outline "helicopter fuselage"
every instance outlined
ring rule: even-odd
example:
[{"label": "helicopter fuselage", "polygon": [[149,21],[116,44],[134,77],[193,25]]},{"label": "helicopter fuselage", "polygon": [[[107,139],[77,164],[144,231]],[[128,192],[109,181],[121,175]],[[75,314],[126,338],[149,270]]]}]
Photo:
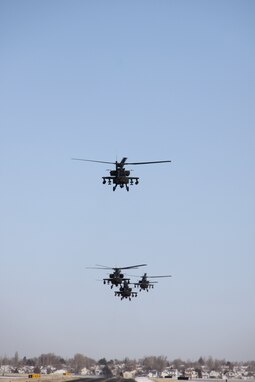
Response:
[{"label": "helicopter fuselage", "polygon": [[124,274],[122,273],[118,270],[117,270],[113,273],[109,274],[109,278],[103,278],[104,284],[112,284],[111,287],[112,289],[113,285],[116,286],[117,286],[121,285],[123,281],[129,282],[130,280],[128,278],[124,278]]},{"label": "helicopter fuselage", "polygon": [[125,282],[125,280],[123,286],[120,287],[119,291],[117,291],[115,292],[115,296],[117,296],[121,297],[121,300],[125,298],[129,298],[130,301],[132,297],[137,297],[137,292],[133,292],[131,287],[129,287],[128,282]]},{"label": "helicopter fuselage", "polygon": [[138,283],[138,284],[140,288],[140,289],[147,290],[150,288],[152,288],[155,286],[148,281],[150,280],[140,280]]},{"label": "helicopter fuselage", "polygon": [[124,167],[120,167],[116,166],[116,169],[110,171],[110,176],[102,177],[103,181],[103,184],[107,184],[105,183],[108,182],[108,185],[114,184],[113,191],[115,191],[118,184],[122,189],[125,185],[126,186],[126,190],[129,191],[129,184],[132,185],[135,183],[137,185],[139,182],[139,177],[131,177],[130,175],[130,171],[125,169]]}]

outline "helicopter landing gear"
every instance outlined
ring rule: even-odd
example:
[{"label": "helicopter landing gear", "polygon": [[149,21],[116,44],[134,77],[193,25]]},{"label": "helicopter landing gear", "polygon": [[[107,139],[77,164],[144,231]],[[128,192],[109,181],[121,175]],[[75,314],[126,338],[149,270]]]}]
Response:
[{"label": "helicopter landing gear", "polygon": [[108,183],[108,185],[111,185],[111,180],[109,178]]},{"label": "helicopter landing gear", "polygon": [[139,181],[137,179],[135,183],[137,186],[139,183]]},{"label": "helicopter landing gear", "polygon": [[104,178],[103,180],[103,184],[106,184],[106,180]]},{"label": "helicopter landing gear", "polygon": [[130,186],[126,185],[126,190],[129,191],[129,187]]},{"label": "helicopter landing gear", "polygon": [[117,186],[116,184],[113,188],[113,191],[115,191]]},{"label": "helicopter landing gear", "polygon": [[113,287],[113,285],[111,285],[111,290]]}]

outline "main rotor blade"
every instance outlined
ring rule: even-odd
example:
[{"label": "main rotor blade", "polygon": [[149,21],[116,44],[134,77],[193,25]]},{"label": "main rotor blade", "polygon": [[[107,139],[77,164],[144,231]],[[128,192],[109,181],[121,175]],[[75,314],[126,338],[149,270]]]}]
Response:
[{"label": "main rotor blade", "polygon": [[167,160],[163,161],[158,161],[142,162],[135,162],[133,163],[129,162],[127,163],[126,161],[125,165],[138,165],[151,164],[166,163],[171,162],[171,160]]},{"label": "main rotor blade", "polygon": [[98,269],[107,270],[111,270],[114,268],[110,267],[101,265],[96,265],[98,266],[90,267],[84,267],[87,269]]},{"label": "main rotor blade", "polygon": [[154,278],[161,278],[168,277],[172,277],[172,275],[168,275],[152,276],[146,275],[146,277],[143,275],[138,276],[140,275],[132,275],[128,274],[127,276],[132,277],[146,278],[146,280],[150,281],[147,279]]},{"label": "main rotor blade", "polygon": [[103,265],[96,264],[96,266],[92,267],[86,267],[86,269],[97,269],[110,270],[114,270],[131,269],[131,268],[135,269],[142,266],[147,266],[147,264],[142,264],[130,266],[124,267],[111,267]]},{"label": "main rotor blade", "polygon": [[98,163],[111,164],[115,164],[115,162],[101,161],[95,160],[91,160],[79,158],[70,158],[73,160],[81,161],[94,162]]},{"label": "main rotor blade", "polygon": [[172,275],[160,275],[158,276],[146,276],[149,278],[161,278],[168,277],[172,277]]},{"label": "main rotor blade", "polygon": [[[146,266],[148,265],[146,264],[138,264],[140,265],[136,265],[119,268],[122,269],[135,269],[139,267]],[[114,269],[116,269],[115,267]]]}]

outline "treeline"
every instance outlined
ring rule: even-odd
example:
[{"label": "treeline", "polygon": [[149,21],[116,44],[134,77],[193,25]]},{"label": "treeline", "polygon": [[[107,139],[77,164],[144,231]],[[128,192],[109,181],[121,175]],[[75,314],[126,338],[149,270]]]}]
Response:
[{"label": "treeline", "polygon": [[0,357],[0,366],[5,365],[9,365],[15,369],[17,369],[28,366],[33,367],[35,371],[41,368],[49,368],[48,373],[52,372],[51,367],[58,369],[67,369],[75,373],[79,373],[84,368],[90,369],[98,365],[104,366],[110,369],[119,365],[122,371],[129,371],[141,369],[147,372],[154,370],[162,372],[166,367],[183,371],[189,368],[193,368],[197,371],[204,369],[210,370],[221,371],[224,367],[231,371],[236,366],[247,366],[249,372],[255,372],[255,361],[239,362],[231,362],[224,359],[214,359],[211,357],[200,357],[198,360],[194,361],[187,360],[185,361],[179,358],[170,361],[164,356],[148,356],[138,360],[126,358],[123,360],[118,360],[116,359],[107,361],[104,357],[98,361],[78,353],[71,358],[66,359],[53,353],[42,354],[38,357],[28,358],[25,356],[20,358],[17,351],[13,357]]},{"label": "treeline", "polygon": [[[10,358],[5,356],[0,358],[0,366],[5,365],[9,365],[16,369],[28,366],[34,367],[34,372],[39,372],[40,368],[46,368],[50,366],[56,369],[60,369],[65,368],[71,370],[76,373],[81,372],[79,371],[86,367],[88,369],[97,364],[96,361],[79,353],[75,354],[73,358],[64,359],[64,358],[53,353],[42,354],[38,357],[28,358],[25,355],[23,358],[19,358],[17,351],[14,356]],[[48,372],[50,373],[51,369],[49,368]]]},{"label": "treeline", "polygon": [[139,361],[133,360],[135,361],[125,361],[128,367],[127,369],[134,370],[138,365],[142,366],[143,370],[147,371],[154,370],[161,372],[166,368],[176,369],[182,372],[189,368],[193,368],[197,371],[204,369],[217,371],[221,371],[224,367],[232,372],[235,366],[248,366],[248,371],[255,372],[255,361],[241,362],[231,362],[224,359],[214,359],[211,357],[201,357],[195,361],[187,360],[185,361],[179,358],[169,361],[167,357],[161,356],[158,357],[154,356],[149,356],[139,360]]}]

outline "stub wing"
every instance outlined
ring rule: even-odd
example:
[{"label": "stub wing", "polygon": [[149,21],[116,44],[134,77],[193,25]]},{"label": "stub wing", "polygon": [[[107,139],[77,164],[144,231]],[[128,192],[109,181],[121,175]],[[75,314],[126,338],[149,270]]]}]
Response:
[{"label": "stub wing", "polygon": [[[112,180],[117,178],[121,178],[121,176],[118,177],[114,176],[103,176],[102,179],[107,180]],[[139,177],[124,176],[126,177],[124,178],[134,181],[138,181],[139,179]]]},{"label": "stub wing", "polygon": [[138,282],[133,284],[135,288],[139,288],[143,289],[154,288],[154,284],[158,283],[157,282],[156,280],[155,282],[145,283],[140,283]]},{"label": "stub wing", "polygon": [[110,278],[104,278],[103,281],[106,282],[110,283],[111,282],[120,284],[125,281],[129,283],[130,281],[130,279],[128,278],[122,278],[119,280],[120,279]]}]

